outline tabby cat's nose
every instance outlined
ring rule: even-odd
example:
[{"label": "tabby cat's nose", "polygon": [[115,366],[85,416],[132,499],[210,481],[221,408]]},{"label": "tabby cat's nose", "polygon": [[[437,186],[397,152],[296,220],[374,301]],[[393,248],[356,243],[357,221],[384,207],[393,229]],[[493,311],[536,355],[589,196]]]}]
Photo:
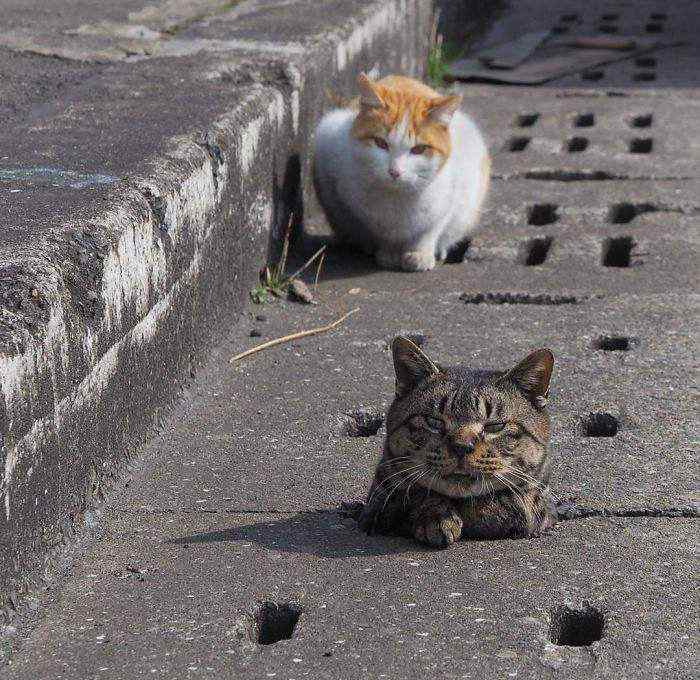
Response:
[{"label": "tabby cat's nose", "polygon": [[451,447],[452,451],[457,457],[462,458],[467,456],[471,454],[475,451],[476,443],[476,438],[467,440],[455,441],[451,442]]}]

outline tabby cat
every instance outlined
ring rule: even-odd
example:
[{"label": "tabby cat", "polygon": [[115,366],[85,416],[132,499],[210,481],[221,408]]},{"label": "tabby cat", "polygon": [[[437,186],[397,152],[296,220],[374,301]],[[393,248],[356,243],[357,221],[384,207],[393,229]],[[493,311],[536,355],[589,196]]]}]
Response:
[{"label": "tabby cat", "polygon": [[435,363],[407,338],[397,337],[392,346],[396,380],[396,397],[389,410],[384,451],[359,520],[361,528],[368,533],[384,533],[404,535],[436,548],[445,548],[460,538],[492,538],[536,536],[554,524],[555,516],[548,488],[550,473],[547,448],[550,428],[545,408],[554,359],[549,349],[536,350],[507,372],[468,369],[463,367],[444,368]]},{"label": "tabby cat", "polygon": [[373,256],[382,268],[414,271],[430,269],[475,228],[490,178],[490,161],[486,146],[474,122],[460,110],[461,95],[443,96],[423,83],[403,76],[392,75],[375,82],[362,73],[358,79],[359,97],[354,104],[333,110],[324,116],[316,131],[314,157],[314,181],[317,195],[332,228],[340,239],[358,246]]}]

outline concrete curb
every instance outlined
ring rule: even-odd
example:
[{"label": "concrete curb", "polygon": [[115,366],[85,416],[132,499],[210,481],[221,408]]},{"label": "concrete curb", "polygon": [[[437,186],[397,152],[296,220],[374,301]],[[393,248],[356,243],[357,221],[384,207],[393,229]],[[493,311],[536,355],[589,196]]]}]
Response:
[{"label": "concrete curb", "polygon": [[[348,90],[358,69],[381,65],[382,69],[417,72],[424,61],[424,37],[429,28],[431,4],[428,0],[377,0],[370,3],[337,3],[321,31],[295,38],[305,49],[268,52],[260,35],[260,48],[249,42],[244,51],[230,50],[186,62],[185,88],[206,81],[231,87],[224,113],[162,139],[159,152],[131,167],[123,176],[72,204],[48,206],[55,218],[30,236],[0,244],[0,372],[3,399],[0,410],[3,438],[0,519],[0,609],[9,619],[22,594],[41,585],[55,571],[55,560],[138,447],[158,423],[192,375],[221,329],[234,322],[245,306],[249,290],[280,225],[285,224],[292,210],[299,216],[304,186],[308,186],[309,143],[315,122],[325,105],[324,89]],[[277,20],[270,22],[268,44],[274,40]],[[287,6],[288,12],[304,9]]]}]

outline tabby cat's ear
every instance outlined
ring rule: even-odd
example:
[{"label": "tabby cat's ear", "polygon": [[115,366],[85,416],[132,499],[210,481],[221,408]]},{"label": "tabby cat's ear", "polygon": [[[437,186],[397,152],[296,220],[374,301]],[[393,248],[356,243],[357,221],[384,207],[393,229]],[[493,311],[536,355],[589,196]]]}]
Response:
[{"label": "tabby cat's ear", "polygon": [[376,91],[372,80],[364,73],[360,73],[357,79],[357,83],[360,94],[360,99],[361,105],[372,107],[380,107],[385,106]]},{"label": "tabby cat's ear", "polygon": [[433,100],[431,103],[428,116],[431,120],[448,126],[454,114],[460,107],[462,100],[462,95],[452,95]]},{"label": "tabby cat's ear", "polygon": [[401,398],[413,390],[417,384],[429,377],[440,373],[440,368],[425,355],[416,344],[401,336],[397,336],[393,341],[392,346],[393,358],[396,377],[396,395]]},{"label": "tabby cat's ear", "polygon": [[545,406],[547,401],[550,381],[554,363],[554,357],[550,349],[540,349],[533,352],[504,375],[502,379],[508,379],[526,393],[534,402],[540,408]]}]

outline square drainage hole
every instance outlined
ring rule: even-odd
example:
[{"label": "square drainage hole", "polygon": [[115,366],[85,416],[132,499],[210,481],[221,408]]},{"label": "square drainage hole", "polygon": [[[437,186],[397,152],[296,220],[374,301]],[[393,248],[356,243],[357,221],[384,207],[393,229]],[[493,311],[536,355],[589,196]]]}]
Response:
[{"label": "square drainage hole", "polygon": [[577,114],[574,120],[574,126],[578,128],[584,128],[593,127],[595,124],[595,115],[592,113],[581,113]]},{"label": "square drainage hole", "polygon": [[591,71],[586,71],[581,74],[581,79],[589,81],[597,81],[601,80],[604,76],[604,71],[600,70],[589,70]]},{"label": "square drainage hole", "polygon": [[647,33],[654,34],[662,33],[664,30],[664,25],[659,22],[650,22],[646,25],[645,29]]},{"label": "square drainage hole", "polygon": [[546,260],[548,255],[553,241],[553,237],[543,237],[529,240],[524,246],[519,259],[521,263],[527,266],[541,266]]},{"label": "square drainage hole", "polygon": [[584,602],[582,608],[575,608],[565,605],[553,608],[550,613],[549,638],[552,643],[559,646],[569,646],[576,647],[589,646],[603,637],[605,625],[604,613]]},{"label": "square drainage hole", "polygon": [[586,437],[614,437],[618,432],[620,428],[618,419],[614,416],[605,412],[598,412],[596,413],[590,413],[582,422],[582,434]]},{"label": "square drainage hole", "polygon": [[658,210],[657,206],[647,203],[642,204],[622,203],[611,205],[608,215],[608,221],[613,224],[626,224],[631,222],[637,216],[644,213],[654,212]]},{"label": "square drainage hole", "polygon": [[515,126],[523,128],[528,127],[532,127],[538,120],[541,114],[537,113],[524,113],[517,116],[515,120]]},{"label": "square drainage hole", "polygon": [[630,122],[630,126],[634,128],[648,128],[652,126],[653,122],[653,114],[649,113],[634,116]]},{"label": "square drainage hole", "polygon": [[646,154],[651,152],[653,148],[653,138],[636,138],[631,140],[629,144],[629,152],[637,154]]},{"label": "square drainage hole", "polygon": [[570,153],[578,153],[582,152],[588,148],[589,142],[588,138],[582,137],[573,137],[566,142],[566,150]]},{"label": "square drainage hole", "polygon": [[631,236],[621,236],[606,239],[603,244],[602,255],[602,265],[606,267],[626,268],[631,266],[631,257],[635,242]]},{"label": "square drainage hole", "polygon": [[655,68],[657,65],[657,59],[653,57],[637,57],[634,62],[636,66],[644,68]]},{"label": "square drainage hole", "polygon": [[464,239],[451,247],[446,256],[444,262],[447,264],[460,264],[464,262],[467,257],[468,252],[471,245],[471,240],[467,239]]},{"label": "square drainage hole", "polygon": [[632,340],[626,336],[607,336],[600,336],[593,341],[592,346],[594,350],[611,351],[629,351],[632,347]]},{"label": "square drainage hole", "polygon": [[555,223],[559,218],[558,212],[559,206],[554,204],[535,204],[527,207],[527,216],[529,225],[542,226]]},{"label": "square drainage hole", "polygon": [[633,74],[633,81],[638,82],[650,82],[656,80],[656,73],[652,71],[644,71],[638,72]]},{"label": "square drainage hole", "polygon": [[280,603],[266,601],[261,603],[254,617],[258,644],[265,645],[273,644],[283,640],[292,638],[297,624],[302,614],[302,609],[299,603],[294,602]]},{"label": "square drainage hole", "polygon": [[506,149],[511,152],[520,152],[526,149],[532,139],[528,137],[513,137],[507,142]]},{"label": "square drainage hole", "polygon": [[381,428],[384,422],[384,415],[376,409],[366,408],[360,408],[346,415],[342,430],[347,436],[354,437],[368,437],[376,435]]}]

